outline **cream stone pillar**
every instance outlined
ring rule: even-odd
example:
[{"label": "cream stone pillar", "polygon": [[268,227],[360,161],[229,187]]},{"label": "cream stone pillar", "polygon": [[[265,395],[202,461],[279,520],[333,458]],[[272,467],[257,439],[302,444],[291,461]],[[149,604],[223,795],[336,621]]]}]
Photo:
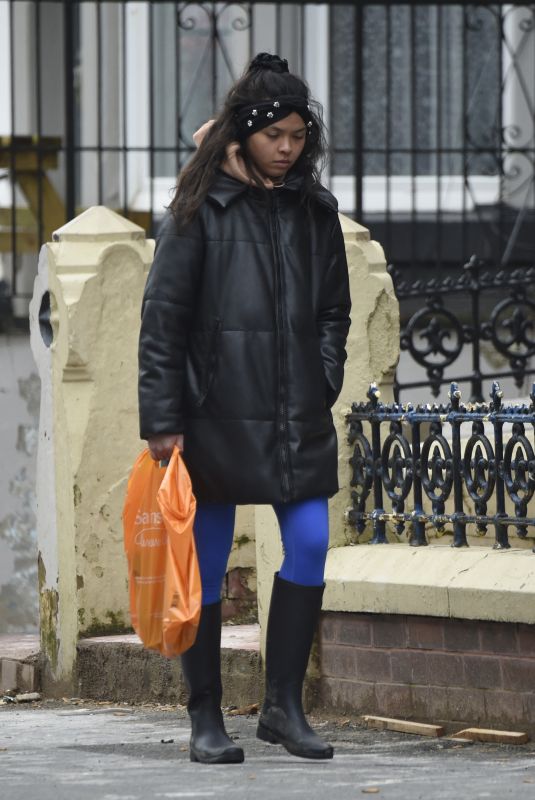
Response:
[{"label": "cream stone pillar", "polygon": [[[347,442],[346,416],[354,401],[365,400],[370,382],[375,381],[379,384],[384,402],[391,401],[394,374],[399,355],[399,308],[391,279],[387,272],[383,250],[377,242],[371,241],[368,229],[340,214],[346,247],[352,303],[351,324],[347,345],[348,356],[343,389],[333,409],[333,416],[338,436],[339,452],[338,472],[340,491],[329,503],[330,542],[332,548],[348,545],[351,539],[351,531],[346,519],[346,512],[350,505],[350,464],[351,449]],[[270,506],[256,506],[255,514],[259,620],[262,634],[262,652],[264,652],[265,632],[273,575],[280,565],[282,557],[279,530],[275,514]]]},{"label": "cream stone pillar", "polygon": [[37,473],[38,533],[41,636],[45,667],[44,681],[49,691],[65,691],[72,687],[79,633],[115,631],[128,625],[127,574],[123,552],[121,514],[127,477],[140,447],[137,410],[137,345],[142,295],[155,244],[146,240],[144,230],[104,207],[92,207],[54,233],[54,242],[42,246],[30,310],[31,345],[42,383]]}]

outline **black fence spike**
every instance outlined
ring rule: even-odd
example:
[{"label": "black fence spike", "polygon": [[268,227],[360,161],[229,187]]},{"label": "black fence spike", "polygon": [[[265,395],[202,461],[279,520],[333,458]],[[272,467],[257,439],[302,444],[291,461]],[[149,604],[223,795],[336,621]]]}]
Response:
[{"label": "black fence spike", "polygon": [[[483,536],[491,525],[495,530],[495,549],[509,548],[508,527],[513,526],[521,537],[535,529],[535,516],[527,516],[535,490],[535,459],[526,442],[526,424],[535,425],[535,382],[532,387],[530,407],[524,404],[502,407],[503,392],[498,381],[493,381],[490,405],[482,402],[463,404],[458,382],[452,381],[450,388],[451,405],[431,403],[380,404],[380,417],[375,406],[379,392],[375,384],[370,385],[369,397],[373,400],[364,407],[360,404],[358,414],[360,422],[370,422],[372,430],[371,443],[361,432],[353,435],[354,453],[352,457],[353,516],[358,532],[373,521],[374,533],[371,544],[386,544],[388,526],[399,534],[410,522],[409,545],[416,546],[426,545],[425,524],[431,524],[441,531],[445,528],[453,531],[453,547],[467,546],[466,530],[470,526]],[[400,412],[410,415],[411,436],[404,435]],[[425,511],[422,501],[424,494],[432,504],[432,513]],[[492,434],[485,427],[485,417],[492,414]],[[445,514],[446,503],[454,499],[454,512]],[[422,423],[429,423],[429,432],[420,440]],[[506,511],[506,497],[515,508],[514,516]],[[489,515],[487,508],[493,497],[496,511]],[[513,427],[505,435],[503,420]]]}]

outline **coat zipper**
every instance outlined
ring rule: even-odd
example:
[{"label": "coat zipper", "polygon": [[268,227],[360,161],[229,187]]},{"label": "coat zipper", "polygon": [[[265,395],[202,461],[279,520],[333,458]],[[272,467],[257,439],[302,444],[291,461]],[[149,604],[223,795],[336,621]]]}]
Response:
[{"label": "coat zipper", "polygon": [[279,442],[279,455],[281,468],[282,495],[284,500],[290,500],[291,494],[286,417],[286,370],[284,326],[281,266],[279,252],[279,234],[277,212],[274,198],[270,198],[270,230],[275,269],[276,317],[276,330],[278,365],[278,411],[277,418]]}]

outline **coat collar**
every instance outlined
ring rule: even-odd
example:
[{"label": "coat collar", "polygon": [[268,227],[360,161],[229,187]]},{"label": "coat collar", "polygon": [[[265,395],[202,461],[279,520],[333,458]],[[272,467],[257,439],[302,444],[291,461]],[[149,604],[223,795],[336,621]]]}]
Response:
[{"label": "coat collar", "polygon": [[241,181],[230,176],[219,169],[216,179],[208,191],[206,196],[225,209],[237,197],[247,191],[249,187]]},{"label": "coat collar", "polygon": [[[227,207],[238,197],[247,191],[256,192],[260,191],[227,174],[223,171],[219,171],[216,179],[206,195],[223,208]],[[319,183],[314,192],[313,196],[316,201],[334,211],[338,211],[338,204],[336,199],[333,194]],[[268,191],[289,191],[294,192],[299,191],[302,185],[302,176],[294,175],[287,178],[284,187]]]}]

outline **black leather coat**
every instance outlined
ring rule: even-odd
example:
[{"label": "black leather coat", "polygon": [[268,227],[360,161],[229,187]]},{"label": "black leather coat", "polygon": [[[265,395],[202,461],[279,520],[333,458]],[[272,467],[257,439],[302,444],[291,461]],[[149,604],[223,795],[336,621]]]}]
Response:
[{"label": "black leather coat", "polygon": [[300,178],[289,179],[284,187],[264,193],[221,172],[192,224],[179,233],[171,215],[163,224],[145,291],[139,347],[139,398],[141,438],[163,433],[184,435],[184,457],[197,499],[204,502],[270,504],[336,494],[337,490],[337,438],[330,409],[342,387],[351,306],[345,250],[334,196],[319,186],[309,215],[299,201]]}]

